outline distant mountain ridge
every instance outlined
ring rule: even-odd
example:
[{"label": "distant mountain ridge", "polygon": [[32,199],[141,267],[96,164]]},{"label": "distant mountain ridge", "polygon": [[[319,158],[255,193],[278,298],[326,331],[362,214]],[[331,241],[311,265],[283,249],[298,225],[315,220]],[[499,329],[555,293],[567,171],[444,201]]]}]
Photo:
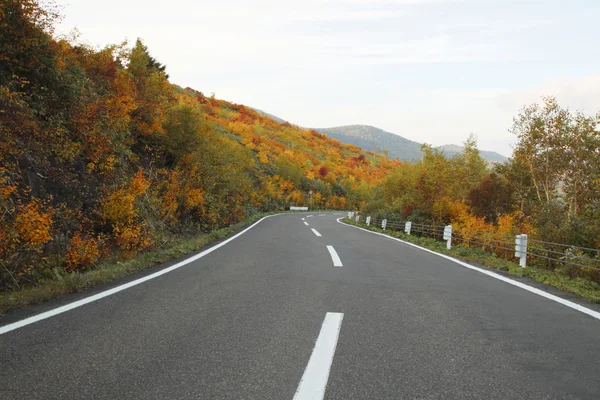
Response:
[{"label": "distant mountain ridge", "polygon": [[[353,144],[367,151],[378,152],[388,151],[388,157],[393,158],[397,158],[403,161],[415,161],[420,159],[421,155],[421,143],[415,142],[398,135],[391,133],[369,125],[350,125],[330,128],[321,128],[315,129],[318,133],[323,133],[342,142],[346,143]],[[496,152],[490,151],[480,150],[480,154],[482,158],[490,163],[507,162],[508,158]],[[449,157],[453,157],[459,154],[464,150],[463,146],[450,144],[436,147],[441,150]]]},{"label": "distant mountain ridge", "polygon": [[389,158],[397,158],[403,161],[414,161],[420,159],[420,155],[421,143],[416,142],[372,126],[364,125],[350,125],[330,128],[320,128],[314,129],[318,132],[345,143],[353,144],[365,150],[380,153],[387,149]]},{"label": "distant mountain ridge", "polygon": [[[397,158],[402,161],[416,161],[420,159],[421,155],[421,143],[410,140],[400,136],[369,125],[349,125],[329,128],[314,128],[315,131],[326,135],[341,142],[356,145],[364,150],[379,153],[383,153],[387,152],[388,157],[393,159]],[[507,161],[508,158],[496,152],[490,151],[480,150],[481,157],[489,163],[499,163]],[[449,144],[437,147],[441,150],[449,157],[453,157],[459,154],[464,150],[463,146]],[[275,120],[281,124],[286,120],[260,110],[254,109],[259,113]]]}]

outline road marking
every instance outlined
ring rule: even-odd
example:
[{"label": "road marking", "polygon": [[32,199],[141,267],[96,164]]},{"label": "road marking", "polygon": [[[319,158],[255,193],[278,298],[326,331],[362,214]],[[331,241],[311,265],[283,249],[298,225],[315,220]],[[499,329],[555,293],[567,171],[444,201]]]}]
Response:
[{"label": "road marking", "polygon": [[305,221],[304,220],[304,224],[308,226],[309,224]]},{"label": "road marking", "polygon": [[296,400],[323,400],[330,371],[338,340],[344,314],[328,312],[326,315],[312,353],[293,399]]},{"label": "road marking", "polygon": [[476,271],[507,283],[551,300],[600,320],[600,313],[576,303],[570,301],[531,286],[498,274],[494,272],[479,268],[454,258],[428,249],[403,240],[386,235],[381,233],[368,230],[363,228],[350,225],[340,221],[343,217],[337,219],[338,223],[391,239],[419,249],[429,253],[437,255],[448,260],[456,263],[466,268]]},{"label": "road marking", "polygon": [[328,249],[333,261],[335,267],[341,267],[343,266],[341,260],[338,255],[333,246],[327,245],[327,249]]},{"label": "road marking", "polygon": [[317,231],[313,228],[311,228],[311,229],[316,236],[321,237],[322,235]]},{"label": "road marking", "polygon": [[309,215],[305,218],[309,218],[314,216],[313,215]]},{"label": "road marking", "polygon": [[127,283],[99,293],[65,305],[4,326],[0,327],[0,335],[4,334],[11,331],[54,316],[96,301],[158,277],[180,268],[205,256],[232,241],[245,233],[267,218],[282,214],[275,214],[262,218],[244,230],[218,244],[174,265],[154,273]]},{"label": "road marking", "polygon": [[302,221],[306,220],[304,219],[306,218],[302,218]]}]

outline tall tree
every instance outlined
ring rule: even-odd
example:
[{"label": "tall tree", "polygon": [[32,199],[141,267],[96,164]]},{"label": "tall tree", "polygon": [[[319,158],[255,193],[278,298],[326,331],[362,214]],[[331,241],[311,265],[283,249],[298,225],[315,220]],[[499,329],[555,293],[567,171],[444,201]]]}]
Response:
[{"label": "tall tree", "polygon": [[545,97],[542,105],[534,104],[524,108],[514,120],[511,130],[519,139],[514,152],[515,158],[526,165],[530,171],[538,200],[548,205],[557,197],[556,188],[568,165],[568,139],[570,134],[572,118],[568,110],[561,108],[554,97]]}]

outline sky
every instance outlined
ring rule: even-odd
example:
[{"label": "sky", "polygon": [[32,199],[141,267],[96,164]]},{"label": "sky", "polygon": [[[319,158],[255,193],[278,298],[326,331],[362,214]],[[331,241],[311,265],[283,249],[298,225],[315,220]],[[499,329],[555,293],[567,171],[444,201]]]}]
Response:
[{"label": "sky", "polygon": [[509,131],[513,119],[522,107],[541,100],[544,95],[554,95],[562,106],[592,114],[600,112],[600,57],[597,26],[600,14],[599,0],[269,0],[172,0],[166,1],[140,0],[55,0],[63,9],[64,18],[56,32],[65,36],[75,28],[80,32],[79,41],[97,47],[141,38],[153,56],[166,66],[172,82],[226,100],[260,109],[301,126],[319,128],[357,124],[372,125],[415,141],[437,145],[462,143],[471,132],[477,136],[480,149],[493,150],[510,157],[515,138]]}]

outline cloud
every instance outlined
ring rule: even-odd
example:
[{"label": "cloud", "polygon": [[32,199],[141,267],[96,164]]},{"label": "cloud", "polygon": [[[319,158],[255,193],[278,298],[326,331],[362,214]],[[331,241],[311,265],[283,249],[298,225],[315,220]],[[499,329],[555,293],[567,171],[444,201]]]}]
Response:
[{"label": "cloud", "polygon": [[583,77],[565,77],[547,80],[541,86],[516,91],[498,96],[497,102],[500,107],[513,110],[518,109],[535,102],[540,103],[542,96],[555,96],[560,105],[576,110],[580,110],[589,114],[595,114],[600,112],[600,75],[591,75]]}]

